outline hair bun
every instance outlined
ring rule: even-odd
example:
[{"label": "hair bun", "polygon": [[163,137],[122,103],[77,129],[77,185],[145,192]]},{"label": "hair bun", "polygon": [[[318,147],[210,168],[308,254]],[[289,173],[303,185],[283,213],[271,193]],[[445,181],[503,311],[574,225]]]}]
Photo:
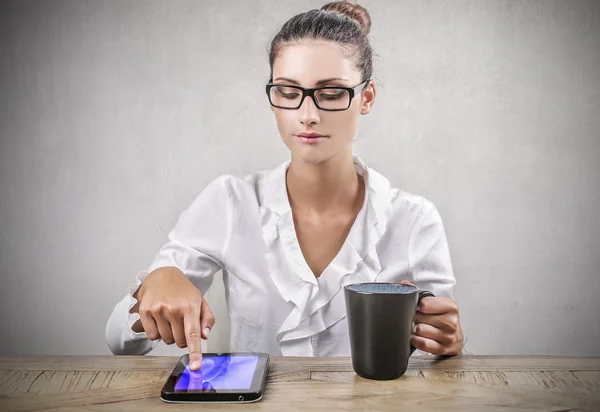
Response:
[{"label": "hair bun", "polygon": [[363,28],[366,33],[370,32],[371,25],[371,21],[370,16],[367,10],[363,7],[357,4],[353,4],[346,1],[337,1],[326,4],[320,10],[330,11],[334,11],[345,15],[350,18],[354,20]]}]

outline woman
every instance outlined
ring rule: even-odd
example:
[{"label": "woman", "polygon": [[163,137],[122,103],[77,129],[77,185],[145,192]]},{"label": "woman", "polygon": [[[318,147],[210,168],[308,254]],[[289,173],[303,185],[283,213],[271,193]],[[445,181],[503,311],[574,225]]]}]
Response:
[{"label": "woman", "polygon": [[438,355],[461,354],[464,340],[456,304],[451,297],[455,282],[446,238],[439,213],[431,202],[390,187],[389,181],[352,154],[352,144],[360,116],[370,113],[377,91],[372,80],[372,52],[367,37],[371,19],[364,8],[341,1],[290,18],[272,41],[270,54],[271,78],[266,90],[282,139],[291,152],[291,160],[272,170],[241,177],[221,176],[208,185],[181,216],[147,272],[140,272],[126,297],[115,308],[106,326],[108,344],[114,354],[145,354],[160,340],[189,350],[192,370],[201,367],[201,338],[207,339],[215,319],[204,296],[216,272],[222,268],[229,313],[232,351],[259,351],[277,355],[308,356],[350,356],[343,285],[362,282],[405,282],[431,291],[437,296],[424,298],[415,317],[416,328],[410,342],[419,350]]}]

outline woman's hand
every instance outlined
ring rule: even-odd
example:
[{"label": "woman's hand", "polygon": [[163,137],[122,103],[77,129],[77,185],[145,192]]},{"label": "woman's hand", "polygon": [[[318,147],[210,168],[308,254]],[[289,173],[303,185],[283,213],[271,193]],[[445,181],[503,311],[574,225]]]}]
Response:
[{"label": "woman's hand", "polygon": [[162,267],[151,272],[143,282],[134,295],[137,300],[136,304],[131,308],[130,313],[140,313],[140,319],[131,327],[134,332],[145,332],[150,340],[162,339],[167,345],[175,343],[181,348],[189,348],[190,369],[195,370],[200,368],[202,360],[201,338],[208,339],[209,333],[215,322],[214,316],[202,294],[180,270],[174,267]]},{"label": "woman's hand", "polygon": [[[443,297],[430,297],[422,298],[415,315],[415,324],[414,333],[411,338],[411,345],[420,350],[436,355],[450,356],[460,354],[464,345],[464,336],[461,328],[458,307],[455,301],[451,299]],[[403,284],[414,285],[408,281],[402,281]]]}]

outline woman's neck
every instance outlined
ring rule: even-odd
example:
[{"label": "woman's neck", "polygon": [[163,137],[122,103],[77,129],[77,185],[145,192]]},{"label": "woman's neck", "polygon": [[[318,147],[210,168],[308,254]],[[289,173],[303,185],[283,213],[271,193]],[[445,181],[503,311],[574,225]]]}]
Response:
[{"label": "woman's neck", "polygon": [[293,158],[287,172],[286,178],[288,195],[292,208],[303,211],[310,211],[314,213],[320,213],[358,208],[362,207],[363,181],[357,173],[354,164],[351,151],[347,153],[342,153],[318,164],[309,164]]}]

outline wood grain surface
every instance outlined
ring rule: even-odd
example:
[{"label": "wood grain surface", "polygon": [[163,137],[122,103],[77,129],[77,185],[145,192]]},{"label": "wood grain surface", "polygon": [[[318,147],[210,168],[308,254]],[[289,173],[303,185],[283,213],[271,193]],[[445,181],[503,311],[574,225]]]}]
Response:
[{"label": "wood grain surface", "polygon": [[0,411],[174,411],[243,409],[268,411],[429,410],[459,411],[470,410],[561,411],[573,410],[600,411],[600,358],[532,356],[462,356],[450,358],[412,357],[405,376],[391,381],[372,381],[356,376],[349,358],[310,358],[272,357],[268,383],[263,399],[256,403],[235,405],[227,404],[166,404],[159,399],[160,389],[178,361],[178,357],[127,356],[2,356],[0,360]]}]

